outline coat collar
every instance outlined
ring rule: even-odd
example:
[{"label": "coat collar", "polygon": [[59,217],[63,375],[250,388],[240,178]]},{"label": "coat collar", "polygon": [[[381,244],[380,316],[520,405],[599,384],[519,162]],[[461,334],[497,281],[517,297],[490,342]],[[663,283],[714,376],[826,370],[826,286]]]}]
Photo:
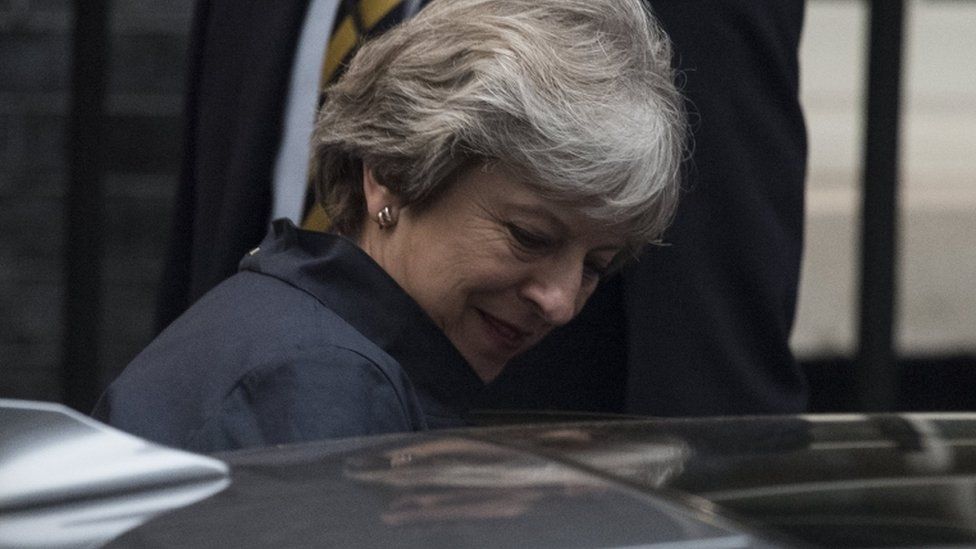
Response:
[{"label": "coat collar", "polygon": [[[471,408],[485,386],[448,339],[413,299],[376,263],[352,241],[337,235],[300,230],[285,218],[273,222],[270,231],[258,248],[245,256],[240,265],[241,270],[253,271],[276,277],[308,293],[347,322],[397,361],[420,392],[429,394],[438,404],[445,406],[454,414],[460,415]],[[427,410],[436,415],[436,410]]]}]

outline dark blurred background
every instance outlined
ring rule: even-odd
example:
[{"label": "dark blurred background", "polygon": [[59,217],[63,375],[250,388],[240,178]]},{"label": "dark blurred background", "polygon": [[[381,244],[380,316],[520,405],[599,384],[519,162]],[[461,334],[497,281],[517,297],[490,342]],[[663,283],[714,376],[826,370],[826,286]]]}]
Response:
[{"label": "dark blurred background", "polygon": [[[874,409],[976,410],[976,267],[976,131],[976,83],[969,56],[975,50],[976,2],[961,0],[881,0],[905,8],[879,37],[871,33],[869,0],[810,0],[802,53],[803,93],[811,139],[807,247],[794,346],[811,380],[814,412],[864,410],[866,392],[876,389]],[[114,1],[0,0],[0,397],[62,401],[86,411],[94,397],[153,336],[153,315],[180,161],[185,58],[193,7],[193,0]],[[892,223],[890,234],[869,239],[884,260],[864,260],[862,195],[866,167],[870,53],[873,43],[879,61],[896,74],[875,81],[875,88],[893,97],[901,115],[875,129],[904,137],[894,150],[882,147],[873,153],[881,158],[881,192],[899,198],[886,222],[882,197],[880,224]],[[864,288],[881,288],[880,302],[865,309]],[[880,270],[861,280],[865,262]],[[884,190],[891,174],[901,187]]]},{"label": "dark blurred background", "polygon": [[[73,35],[75,28],[75,3],[67,0],[1,0],[0,5],[0,396],[59,401],[65,398],[62,370],[65,332],[66,256],[72,235],[66,220],[71,168],[69,135],[71,128]],[[102,248],[101,275],[91,292],[101,292],[98,335],[86,343],[96,356],[99,387],[112,378],[151,338],[155,295],[169,228],[169,213],[179,170],[185,57],[193,7],[192,0],[116,0],[106,4],[106,49],[103,132],[94,138],[101,142],[101,188],[90,188],[88,195],[100,196]],[[91,265],[98,265],[99,257],[91,257]],[[86,2],[97,10],[99,2]]]}]

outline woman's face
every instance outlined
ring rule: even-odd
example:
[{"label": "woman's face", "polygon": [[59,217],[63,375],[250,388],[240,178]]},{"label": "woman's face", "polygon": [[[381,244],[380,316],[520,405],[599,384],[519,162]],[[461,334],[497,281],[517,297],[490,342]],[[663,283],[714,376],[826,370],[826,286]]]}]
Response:
[{"label": "woman's face", "polygon": [[[418,302],[485,382],[495,379],[509,360],[533,346],[553,328],[568,322],[579,312],[624,241],[565,205],[553,204],[499,170],[476,169],[469,172],[433,204],[415,214],[409,206],[402,209],[396,226],[381,231],[371,218],[361,240],[364,249]],[[371,195],[367,180],[367,201],[370,213],[395,202],[384,187],[373,187],[381,196]]]}]

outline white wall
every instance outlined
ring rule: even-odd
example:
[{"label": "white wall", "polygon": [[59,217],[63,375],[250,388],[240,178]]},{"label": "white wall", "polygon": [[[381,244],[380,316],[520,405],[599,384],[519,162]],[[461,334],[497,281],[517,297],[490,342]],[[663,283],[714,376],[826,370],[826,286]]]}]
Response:
[{"label": "white wall", "polygon": [[[976,1],[909,0],[907,12],[902,160],[899,293],[896,339],[899,351],[905,355],[938,355],[976,351],[976,60]],[[867,2],[810,0],[801,50],[802,99],[806,112],[810,145],[810,162],[808,172],[806,246],[797,320],[792,343],[800,357],[853,353],[855,344],[856,322],[863,94],[867,36]]]}]

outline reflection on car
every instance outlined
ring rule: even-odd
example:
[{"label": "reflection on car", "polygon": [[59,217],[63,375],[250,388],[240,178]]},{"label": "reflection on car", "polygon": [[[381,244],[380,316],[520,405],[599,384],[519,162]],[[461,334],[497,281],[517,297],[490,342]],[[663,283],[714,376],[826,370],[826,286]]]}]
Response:
[{"label": "reflection on car", "polygon": [[[155,460],[171,467],[169,474],[145,470],[111,481],[83,482],[100,468],[76,466],[86,460],[77,430],[125,438],[130,457],[144,452],[161,456],[171,451],[137,440],[57,406],[2,402],[0,424],[5,432],[0,475],[0,546],[70,546],[69,533],[80,534],[78,546],[275,547],[279,546],[516,547],[943,547],[976,545],[976,414],[843,415],[683,419],[638,419],[552,422],[560,416],[527,415],[534,423],[358,438],[228,452],[207,457],[172,451],[176,457]],[[50,449],[75,462],[74,474],[44,483],[18,482],[29,454]],[[66,524],[109,523],[130,510],[130,522],[96,536]],[[25,419],[27,411],[49,417]],[[164,496],[179,487],[179,497]],[[7,432],[19,433],[8,443]],[[73,420],[84,427],[66,427]],[[102,463],[119,463],[103,456]]]}]

